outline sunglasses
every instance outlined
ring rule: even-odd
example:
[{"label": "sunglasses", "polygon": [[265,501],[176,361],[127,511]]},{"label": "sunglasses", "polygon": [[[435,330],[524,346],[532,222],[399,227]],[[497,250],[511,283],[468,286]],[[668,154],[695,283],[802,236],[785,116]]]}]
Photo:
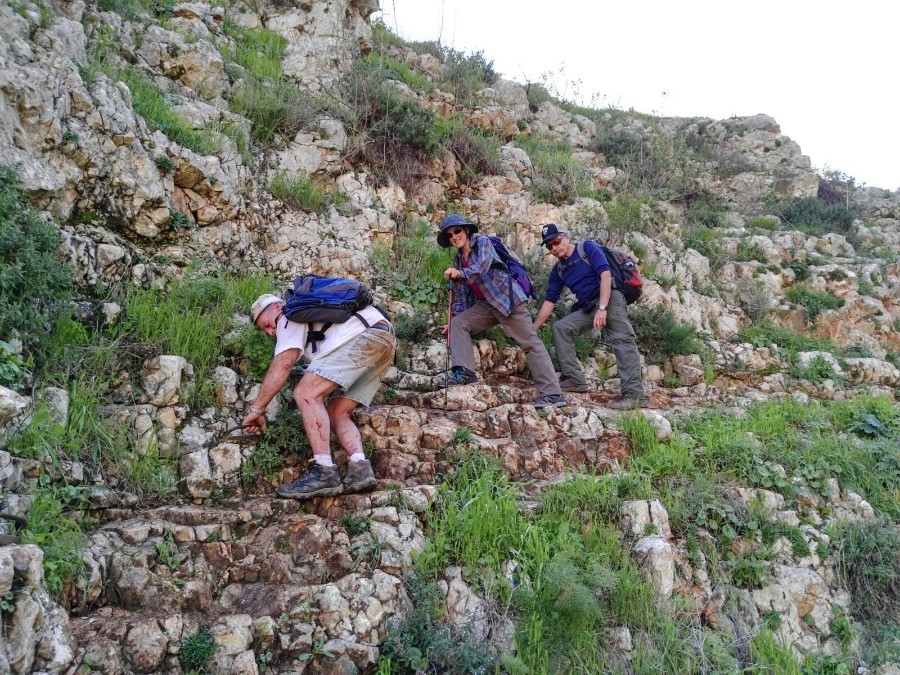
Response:
[{"label": "sunglasses", "polygon": [[554,248],[558,245],[562,244],[563,237],[558,237],[557,238],[549,242],[547,245],[548,250]]},{"label": "sunglasses", "polygon": [[449,229],[448,232],[450,236],[455,236],[461,233],[467,232],[466,231],[466,229],[457,227],[458,228]]}]

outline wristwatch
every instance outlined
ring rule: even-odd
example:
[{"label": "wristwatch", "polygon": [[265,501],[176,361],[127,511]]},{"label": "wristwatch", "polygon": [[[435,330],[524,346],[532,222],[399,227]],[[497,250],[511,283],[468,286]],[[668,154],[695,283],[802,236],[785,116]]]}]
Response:
[{"label": "wristwatch", "polygon": [[598,311],[606,311],[607,307],[607,305],[598,305]]}]

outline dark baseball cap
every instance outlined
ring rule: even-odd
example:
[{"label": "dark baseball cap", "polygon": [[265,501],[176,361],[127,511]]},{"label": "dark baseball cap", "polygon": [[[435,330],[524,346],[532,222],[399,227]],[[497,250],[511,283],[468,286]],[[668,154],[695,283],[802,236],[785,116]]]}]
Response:
[{"label": "dark baseball cap", "polygon": [[559,237],[564,235],[568,236],[568,232],[557,225],[552,223],[542,226],[542,244],[545,246]]}]

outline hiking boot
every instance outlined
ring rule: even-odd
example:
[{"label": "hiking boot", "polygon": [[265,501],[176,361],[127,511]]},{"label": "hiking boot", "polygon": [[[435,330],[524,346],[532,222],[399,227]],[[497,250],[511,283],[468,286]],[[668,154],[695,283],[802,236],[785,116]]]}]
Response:
[{"label": "hiking boot", "polygon": [[560,387],[562,391],[566,392],[581,393],[591,391],[591,387],[586,383],[580,383],[564,378],[560,382]]},{"label": "hiking boot", "polygon": [[531,403],[536,408],[541,408],[559,405],[566,405],[566,400],[564,396],[560,394],[561,395],[545,395],[541,396]]},{"label": "hiking boot", "polygon": [[610,403],[606,406],[613,410],[629,410],[649,407],[649,402],[645,397],[637,398],[633,398],[627,397]]},{"label": "hiking boot", "polygon": [[445,379],[441,386],[446,386],[467,385],[477,382],[477,377],[475,373],[461,366],[457,366],[452,368],[451,372]]},{"label": "hiking boot", "polygon": [[326,467],[317,463],[313,460],[306,472],[293,482],[279,486],[276,490],[276,495],[283,498],[306,499],[314,497],[332,496],[341,494],[344,490],[337,467]]},{"label": "hiking boot", "polygon": [[343,480],[343,488],[345,493],[355,493],[368,491],[373,489],[377,483],[371,464],[367,459],[359,462],[348,462],[345,474]]}]

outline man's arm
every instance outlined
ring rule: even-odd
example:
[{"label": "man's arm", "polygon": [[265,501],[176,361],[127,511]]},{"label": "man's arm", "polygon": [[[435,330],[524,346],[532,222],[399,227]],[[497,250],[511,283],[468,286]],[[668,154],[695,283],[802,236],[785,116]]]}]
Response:
[{"label": "man's arm", "polygon": [[[264,411],[273,398],[277,395],[287,380],[293,367],[300,355],[301,349],[291,348],[280,353],[274,357],[265,375],[258,394],[251,407],[260,411]],[[266,431],[266,421],[264,412],[256,412],[251,411],[244,417],[243,426],[247,429],[252,430]]]},{"label": "man's arm", "polygon": [[595,330],[606,325],[607,313],[606,306],[607,308],[611,294],[612,282],[612,277],[609,270],[604,270],[600,275],[600,279],[599,302],[597,311],[595,312],[593,326]]},{"label": "man's arm", "polygon": [[555,307],[555,303],[545,300],[542,305],[534,321],[534,327],[536,330],[540,328],[550,315]]}]

